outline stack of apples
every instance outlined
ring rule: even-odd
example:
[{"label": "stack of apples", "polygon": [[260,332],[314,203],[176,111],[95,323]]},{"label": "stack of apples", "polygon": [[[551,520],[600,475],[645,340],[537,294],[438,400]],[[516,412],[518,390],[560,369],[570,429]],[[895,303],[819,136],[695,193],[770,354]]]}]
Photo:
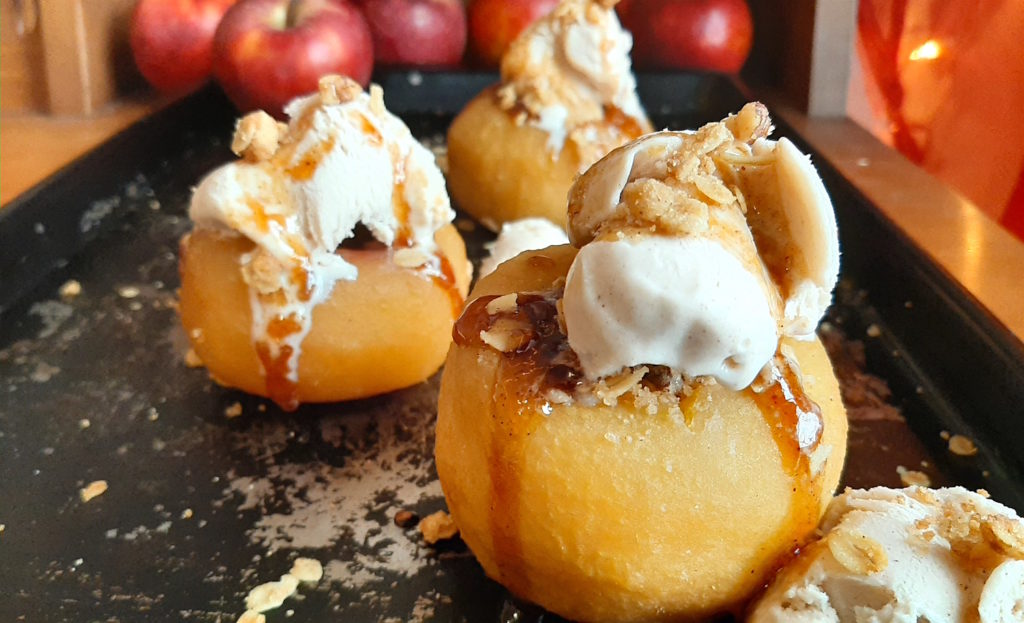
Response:
[{"label": "stack of apples", "polygon": [[[281,116],[283,106],[294,97],[315,90],[319,76],[330,73],[346,74],[366,86],[374,67],[451,67],[461,64],[469,38],[472,64],[495,68],[509,43],[526,27],[558,5],[558,0],[469,0],[468,8],[462,0],[140,0],[132,17],[131,44],[138,68],[149,82],[161,91],[184,92],[195,88],[214,76],[242,112],[260,108]],[[625,26],[634,32],[634,59],[636,67],[663,67],[738,72],[751,48],[753,28],[746,0],[622,0],[617,8]]]}]

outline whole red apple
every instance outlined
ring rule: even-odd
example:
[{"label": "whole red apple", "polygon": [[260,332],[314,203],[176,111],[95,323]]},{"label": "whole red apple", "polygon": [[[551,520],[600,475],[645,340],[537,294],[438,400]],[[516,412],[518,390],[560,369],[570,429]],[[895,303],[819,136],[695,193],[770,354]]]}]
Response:
[{"label": "whole red apple", "polygon": [[630,0],[626,6],[620,8],[621,19],[634,36],[634,59],[639,67],[661,67],[705,70],[734,73],[742,67],[749,53],[753,39],[753,23],[746,0]]},{"label": "whole red apple", "polygon": [[472,47],[478,60],[486,66],[493,67],[499,65],[501,58],[511,42],[528,26],[554,9],[560,0],[471,0],[468,9],[469,34]]},{"label": "whole red apple", "polygon": [[237,0],[140,0],[133,11],[130,28],[130,44],[137,67],[148,82],[159,90],[169,92],[182,92],[194,89],[206,81],[211,75],[213,39],[215,30],[224,14]]},{"label": "whole red apple", "polygon": [[284,105],[295,97],[316,91],[320,76],[335,73],[344,74],[364,85],[368,83],[373,67],[373,52],[371,35],[365,19],[357,7],[346,0],[242,0],[227,12],[216,32],[214,40],[214,75],[233,102],[243,113],[259,108],[281,118]]},{"label": "whole red apple", "polygon": [[380,65],[433,67],[455,65],[461,61],[465,48],[467,35],[466,12],[462,0],[362,0],[362,7],[373,37],[375,61]]}]

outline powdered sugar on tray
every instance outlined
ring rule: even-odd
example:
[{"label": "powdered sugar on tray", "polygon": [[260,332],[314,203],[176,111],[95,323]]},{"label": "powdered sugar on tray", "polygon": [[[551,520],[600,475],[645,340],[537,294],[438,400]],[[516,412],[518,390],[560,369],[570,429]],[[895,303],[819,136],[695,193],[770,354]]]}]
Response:
[{"label": "powdered sugar on tray", "polygon": [[332,548],[331,556],[342,550],[344,559],[327,560],[324,569],[325,581],[358,591],[415,574],[436,562],[415,531],[404,531],[391,520],[397,510],[429,503],[439,507],[442,493],[433,469],[432,454],[437,379],[394,396],[358,403],[361,408],[342,415],[324,415],[319,422],[320,441],[336,448],[343,461],[339,466],[323,462],[277,463],[274,458],[289,441],[288,426],[268,419],[237,435],[237,446],[264,464],[260,475],[244,475],[231,471],[221,504],[234,507],[239,511],[258,510],[261,514],[246,532],[250,542],[271,554],[283,550],[320,550]]}]

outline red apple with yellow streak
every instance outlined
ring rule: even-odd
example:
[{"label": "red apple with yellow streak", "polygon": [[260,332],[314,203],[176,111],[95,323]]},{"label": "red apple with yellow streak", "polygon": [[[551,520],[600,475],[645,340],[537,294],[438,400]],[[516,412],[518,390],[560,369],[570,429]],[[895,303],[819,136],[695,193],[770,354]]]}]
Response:
[{"label": "red apple with yellow streak", "polygon": [[468,9],[469,33],[471,45],[478,60],[484,65],[490,67],[498,66],[505,51],[513,40],[532,23],[547,14],[558,5],[559,0],[471,0]]},{"label": "red apple with yellow streak", "polygon": [[365,18],[355,5],[345,0],[242,0],[227,12],[216,32],[214,40],[214,75],[230,98],[243,113],[260,108],[280,118],[285,104],[295,97],[316,91],[319,77],[334,73],[346,75],[365,86],[369,81],[373,66],[373,51],[371,35]]},{"label": "red apple with yellow streak", "polygon": [[154,87],[165,92],[185,92],[202,85],[211,75],[214,33],[225,12],[238,0],[140,0],[134,9],[131,20],[129,41],[136,64],[145,79]]}]

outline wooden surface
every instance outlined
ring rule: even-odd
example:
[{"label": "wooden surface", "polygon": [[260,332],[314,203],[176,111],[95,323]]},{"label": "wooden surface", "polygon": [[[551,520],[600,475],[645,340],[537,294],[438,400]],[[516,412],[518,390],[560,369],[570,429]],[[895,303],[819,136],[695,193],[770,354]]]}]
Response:
[{"label": "wooden surface", "polygon": [[41,111],[47,107],[47,95],[44,77],[45,68],[42,38],[38,25],[38,16],[35,10],[36,5],[31,2],[23,3],[21,12],[12,0],[0,0],[0,86],[0,111]]},{"label": "wooden surface", "polygon": [[160,104],[155,98],[127,103],[100,112],[92,118],[66,118],[37,115],[0,113],[0,205],[4,204],[74,159],[102,142],[128,125],[158,108]]},{"label": "wooden surface", "polygon": [[117,94],[130,88],[125,82],[131,82],[131,55],[127,48],[129,20],[136,0],[47,0],[40,4],[40,26],[42,31],[45,55],[46,78],[50,111],[56,114],[92,114],[113,100]]}]

